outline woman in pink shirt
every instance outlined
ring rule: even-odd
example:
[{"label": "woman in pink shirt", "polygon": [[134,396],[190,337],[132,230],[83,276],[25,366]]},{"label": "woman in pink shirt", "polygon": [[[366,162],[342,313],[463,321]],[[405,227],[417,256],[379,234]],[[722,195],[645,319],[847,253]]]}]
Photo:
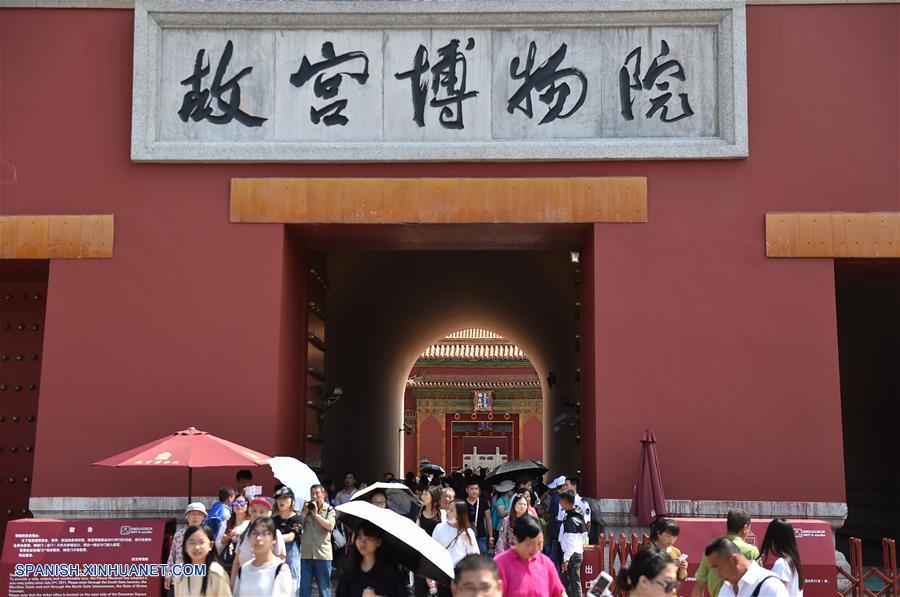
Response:
[{"label": "woman in pink shirt", "polygon": [[516,545],[494,557],[500,571],[504,595],[520,597],[565,597],[565,589],[551,560],[541,552],[543,547],[543,535],[540,522],[529,514],[517,518],[512,527]]}]

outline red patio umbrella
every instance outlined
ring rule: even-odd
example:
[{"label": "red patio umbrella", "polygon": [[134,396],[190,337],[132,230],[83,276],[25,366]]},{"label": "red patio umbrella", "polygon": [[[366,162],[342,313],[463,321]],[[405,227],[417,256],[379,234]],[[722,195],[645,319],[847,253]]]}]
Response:
[{"label": "red patio umbrella", "polygon": [[188,502],[192,500],[192,468],[221,467],[239,467],[265,465],[270,460],[269,456],[215,436],[203,431],[190,427],[119,454],[94,463],[95,466],[123,467],[127,466],[172,467],[186,467],[188,471]]},{"label": "red patio umbrella", "polygon": [[667,509],[662,484],[654,434],[648,429],[643,434],[640,464],[631,507],[631,514],[637,516],[640,526],[648,526],[667,514]]}]

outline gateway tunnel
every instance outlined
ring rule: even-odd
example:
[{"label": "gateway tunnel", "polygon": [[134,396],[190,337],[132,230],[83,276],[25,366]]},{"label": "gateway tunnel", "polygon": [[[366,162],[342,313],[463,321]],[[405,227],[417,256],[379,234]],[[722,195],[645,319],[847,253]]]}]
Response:
[{"label": "gateway tunnel", "polygon": [[[533,365],[539,379],[543,418],[543,441],[538,454],[549,465],[573,467],[578,460],[577,433],[568,427],[554,432],[552,422],[565,414],[565,407],[580,400],[576,374],[579,367],[577,305],[579,298],[576,266],[568,250],[536,250],[470,251],[378,251],[330,250],[317,253],[328,280],[325,300],[327,347],[324,357],[325,393],[340,387],[342,398],[321,415],[322,463],[331,472],[353,469],[364,478],[379,478],[386,470],[402,476],[409,465],[401,459],[404,440],[404,393],[411,370],[426,347],[453,331],[470,328],[488,329],[520,347]],[[472,414],[471,404],[464,415]]]}]

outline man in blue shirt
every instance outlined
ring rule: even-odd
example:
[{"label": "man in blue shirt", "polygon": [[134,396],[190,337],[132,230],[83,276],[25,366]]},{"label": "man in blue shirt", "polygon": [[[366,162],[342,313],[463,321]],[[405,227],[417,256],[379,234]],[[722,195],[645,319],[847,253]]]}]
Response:
[{"label": "man in blue shirt", "polygon": [[219,530],[229,519],[231,515],[231,505],[235,498],[235,490],[229,486],[224,486],[219,489],[218,496],[218,501],[210,508],[208,516],[205,523],[213,532],[213,537],[218,537]]}]

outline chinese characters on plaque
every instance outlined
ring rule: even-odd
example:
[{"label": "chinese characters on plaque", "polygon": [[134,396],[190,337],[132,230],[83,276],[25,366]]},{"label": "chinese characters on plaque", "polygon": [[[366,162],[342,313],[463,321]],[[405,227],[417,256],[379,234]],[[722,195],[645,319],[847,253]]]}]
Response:
[{"label": "chinese characters on plaque", "polygon": [[633,137],[714,137],[717,132],[714,28],[621,28],[541,30],[522,29],[339,31],[291,30],[205,30],[192,35],[176,29],[162,38],[160,134],[161,140],[329,142],[391,142],[591,139]]},{"label": "chinese characters on plaque", "polygon": [[475,390],[473,397],[473,413],[484,412],[492,412],[492,406],[493,390]]}]

